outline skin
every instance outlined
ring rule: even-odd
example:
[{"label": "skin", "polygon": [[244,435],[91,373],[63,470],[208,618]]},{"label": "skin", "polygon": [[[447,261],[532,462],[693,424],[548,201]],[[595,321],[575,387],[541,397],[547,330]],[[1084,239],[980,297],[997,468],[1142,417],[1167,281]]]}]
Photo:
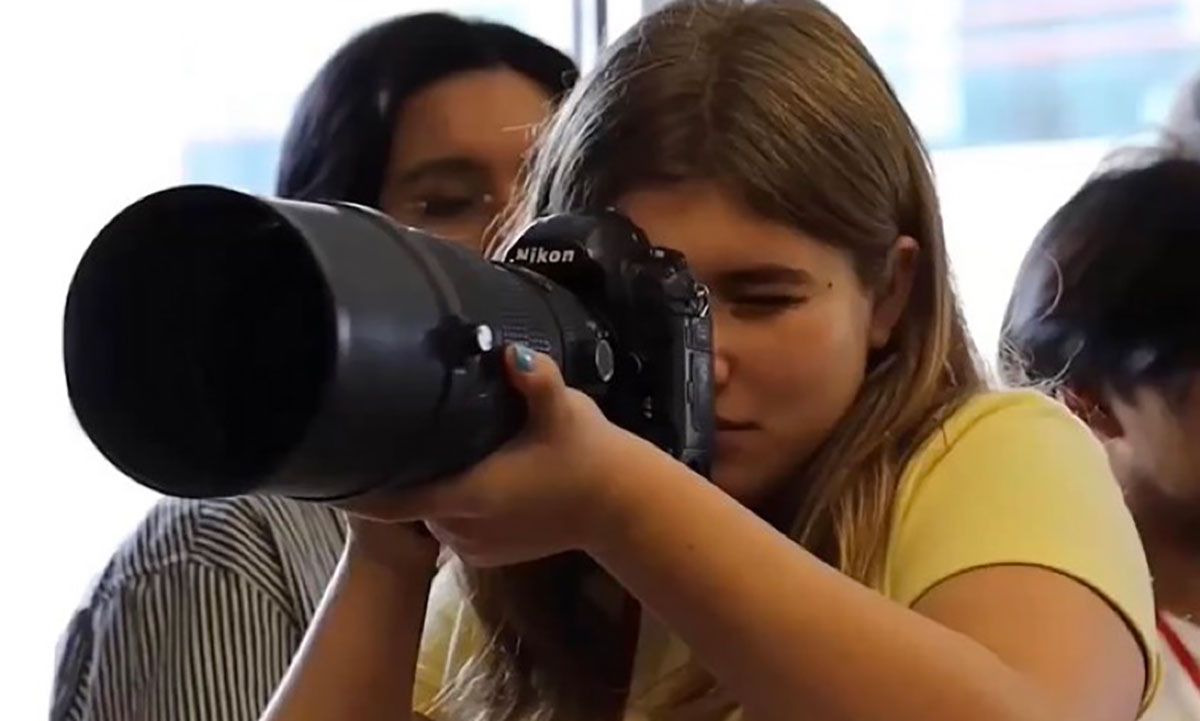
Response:
[{"label": "skin", "polygon": [[[756,508],[819,445],[852,402],[864,378],[868,352],[885,344],[907,298],[916,244],[906,237],[897,250],[904,268],[890,294],[881,304],[862,286],[847,255],[790,228],[757,218],[711,184],[690,183],[628,194],[618,206],[656,243],[685,253],[690,269],[710,287],[715,335],[714,386],[717,421],[717,456],[713,471],[715,483],[743,504]],[[752,241],[753,255],[744,251]]]},{"label": "skin", "polygon": [[[1127,721],[1134,718],[1143,687],[1143,660],[1133,635],[1115,611],[1085,586],[1053,572],[1029,567],[986,568],[963,573],[929,590],[913,609],[904,608],[825,565],[749,510],[783,483],[788,469],[835,427],[863,380],[868,350],[886,343],[908,299],[917,248],[911,238],[896,239],[886,280],[876,288],[863,287],[840,252],[801,233],[757,218],[717,187],[687,184],[632,192],[619,203],[656,243],[684,251],[714,292],[717,410],[723,423],[714,483],[709,483],[647,442],[609,423],[589,398],[565,386],[552,360],[517,348],[508,351],[510,378],[530,406],[529,423],[518,437],[466,473],[395,497],[369,499],[358,510],[379,519],[423,522],[436,538],[474,566],[511,564],[573,549],[588,553],[683,640],[752,721],[794,719],[799,708],[810,718],[864,721],[924,721],[932,717],[989,721]],[[360,615],[348,623],[380,626],[374,646],[327,650],[330,656],[302,653],[292,671],[320,668],[338,651],[354,652],[358,667],[413,661],[416,643],[400,654],[384,622]],[[368,693],[370,671],[313,679],[325,693],[346,697]],[[408,700],[392,688],[373,707],[355,706],[356,719],[393,719]],[[323,721],[337,716],[307,714],[297,709],[272,721]],[[379,547],[417,548],[410,531]],[[771,573],[746,574],[747,557]],[[316,624],[309,635],[335,635]]]},{"label": "skin", "polygon": [[381,209],[399,221],[480,250],[498,213],[510,200],[534,131],[547,117],[551,98],[534,82],[509,68],[463,72],[438,82],[413,95],[398,113],[396,129],[381,197]]},{"label": "skin", "polygon": [[1155,581],[1156,600],[1161,608],[1185,618],[1200,619],[1200,448],[1200,378],[1198,374],[1187,381],[1179,398],[1171,400],[1160,390],[1151,386],[1138,387],[1128,398],[1111,392],[1106,394],[1101,422],[1093,421],[1093,428],[1105,442],[1111,464],[1121,484],[1142,536]]},{"label": "skin", "polygon": [[1132,492],[1141,490],[1182,506],[1200,509],[1200,446],[1195,442],[1200,436],[1200,377],[1191,378],[1178,402],[1172,403],[1160,390],[1145,386],[1137,388],[1129,399],[1112,394],[1108,395],[1108,406],[1116,423],[1116,433],[1109,438],[1109,449],[1120,478]]}]

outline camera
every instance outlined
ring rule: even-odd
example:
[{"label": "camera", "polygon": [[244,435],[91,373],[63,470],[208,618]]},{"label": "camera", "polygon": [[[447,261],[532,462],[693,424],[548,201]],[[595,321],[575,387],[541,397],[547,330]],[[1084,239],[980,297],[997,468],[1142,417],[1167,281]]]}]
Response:
[{"label": "camera", "polygon": [[410,487],[465,470],[514,436],[522,428],[526,406],[505,377],[502,346],[519,342],[555,358],[567,384],[591,396],[610,420],[648,440],[707,477],[712,455],[711,328],[707,290],[691,274],[681,253],[652,246],[631,220],[613,210],[547,216],[530,224],[497,260],[486,260],[465,248],[399,224],[375,210],[351,204],[266,198],[216,186],[185,185],[150,194],[118,213],[88,246],[72,278],[64,311],[64,364],[70,403],[85,433],[108,460],[131,479],[167,495],[192,498],[266,494],[328,502],[379,489]]}]

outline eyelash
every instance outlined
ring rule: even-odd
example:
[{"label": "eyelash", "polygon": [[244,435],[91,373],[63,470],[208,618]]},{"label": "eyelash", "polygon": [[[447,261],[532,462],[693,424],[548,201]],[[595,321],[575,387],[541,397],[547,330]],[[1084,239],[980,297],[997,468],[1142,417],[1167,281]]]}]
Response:
[{"label": "eyelash", "polygon": [[488,197],[467,196],[463,195],[457,196],[446,195],[425,197],[417,202],[417,206],[422,216],[438,219],[449,219],[463,216],[488,206]]},{"label": "eyelash", "polygon": [[770,316],[806,303],[807,298],[791,295],[767,295],[746,295],[732,298],[728,301],[733,310],[734,315]]},{"label": "eyelash", "polygon": [[787,305],[801,302],[805,299],[796,296],[783,294],[748,294],[734,298],[732,302],[739,304],[764,305]]}]

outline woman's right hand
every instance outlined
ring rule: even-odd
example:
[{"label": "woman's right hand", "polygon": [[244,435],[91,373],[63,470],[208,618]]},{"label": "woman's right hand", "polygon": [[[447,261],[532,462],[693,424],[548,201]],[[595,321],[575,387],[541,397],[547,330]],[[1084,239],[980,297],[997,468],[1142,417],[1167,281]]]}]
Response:
[{"label": "woman's right hand", "polygon": [[423,576],[430,575],[435,571],[440,549],[440,545],[421,523],[387,522],[373,520],[348,513],[348,524],[349,528],[347,552],[351,558],[386,567],[391,570],[407,575]]},{"label": "woman's right hand", "polygon": [[380,491],[340,502],[337,506],[347,513],[349,531],[348,535],[347,552],[350,558],[365,561],[372,565],[380,565],[405,574],[425,575],[434,573],[441,546],[422,523],[397,522],[380,515],[377,509],[386,508],[386,500],[379,498],[386,492]]},{"label": "woman's right hand", "polygon": [[[396,719],[399,711],[411,708],[417,661],[430,586],[437,571],[439,545],[421,524],[389,522],[371,514],[372,500],[366,497],[339,504],[348,514],[347,543],[341,559],[286,676],[261,721],[331,721],[345,719]],[[356,660],[348,667],[346,659]]]}]

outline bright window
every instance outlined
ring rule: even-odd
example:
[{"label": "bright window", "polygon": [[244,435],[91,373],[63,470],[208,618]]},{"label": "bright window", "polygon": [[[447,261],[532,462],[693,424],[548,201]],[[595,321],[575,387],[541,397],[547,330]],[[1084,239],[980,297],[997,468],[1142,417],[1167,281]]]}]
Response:
[{"label": "bright window", "polygon": [[1176,89],[1200,66],[1195,50],[1200,36],[1200,4],[1194,0],[831,0],[831,4],[862,37],[878,58],[931,147],[943,205],[948,243],[968,322],[982,354],[990,360],[995,354],[1004,307],[1021,259],[1040,226],[1115,147],[1153,133],[1162,122]]}]

